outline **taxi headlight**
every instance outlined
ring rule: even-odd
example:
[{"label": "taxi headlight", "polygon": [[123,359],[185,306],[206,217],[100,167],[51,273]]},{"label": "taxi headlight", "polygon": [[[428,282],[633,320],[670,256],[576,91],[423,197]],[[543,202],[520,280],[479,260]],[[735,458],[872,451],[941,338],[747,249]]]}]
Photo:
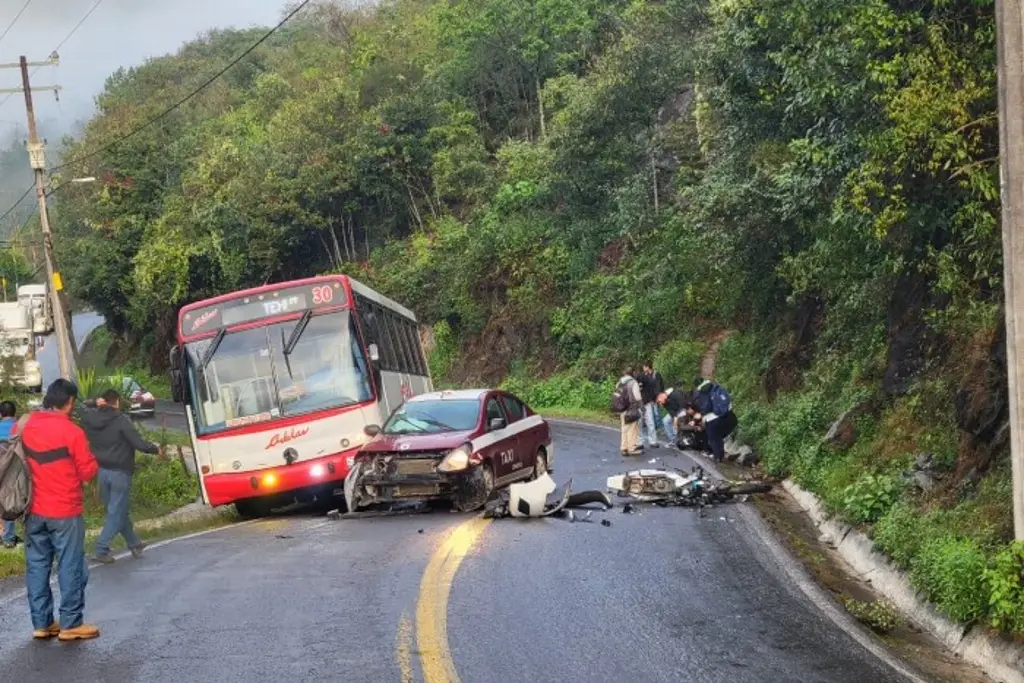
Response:
[{"label": "taxi headlight", "polygon": [[470,466],[471,450],[469,444],[464,444],[448,453],[437,467],[438,471],[448,473],[461,471],[466,469]]}]

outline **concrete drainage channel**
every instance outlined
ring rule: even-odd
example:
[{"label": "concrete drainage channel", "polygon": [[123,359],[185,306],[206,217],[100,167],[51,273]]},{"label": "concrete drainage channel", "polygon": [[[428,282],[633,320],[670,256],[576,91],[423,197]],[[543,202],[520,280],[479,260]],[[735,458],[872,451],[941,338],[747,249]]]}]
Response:
[{"label": "concrete drainage channel", "polygon": [[935,637],[953,652],[1001,683],[1024,683],[1024,646],[1010,642],[977,626],[967,629],[951,621],[920,597],[904,573],[893,566],[883,554],[875,550],[871,539],[851,526],[829,517],[817,496],[803,489],[791,480],[785,480],[783,485],[840,555],[860,576],[918,626]]}]

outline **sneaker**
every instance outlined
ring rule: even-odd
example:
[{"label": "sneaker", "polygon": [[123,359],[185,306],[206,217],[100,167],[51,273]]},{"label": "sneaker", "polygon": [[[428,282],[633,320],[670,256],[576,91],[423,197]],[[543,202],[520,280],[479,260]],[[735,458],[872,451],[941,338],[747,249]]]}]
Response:
[{"label": "sneaker", "polygon": [[58,637],[59,641],[71,641],[92,639],[101,635],[97,626],[87,624],[83,624],[71,629],[60,629]]},{"label": "sneaker", "polygon": [[92,559],[103,564],[112,564],[117,560],[108,552],[100,554],[96,554]]},{"label": "sneaker", "polygon": [[43,640],[58,636],[60,632],[60,625],[55,621],[49,626],[43,629],[37,629],[33,631],[33,638],[39,640]]},{"label": "sneaker", "polygon": [[142,557],[143,550],[147,547],[147,544],[141,541],[138,545],[130,549],[132,554],[133,558],[138,559]]}]

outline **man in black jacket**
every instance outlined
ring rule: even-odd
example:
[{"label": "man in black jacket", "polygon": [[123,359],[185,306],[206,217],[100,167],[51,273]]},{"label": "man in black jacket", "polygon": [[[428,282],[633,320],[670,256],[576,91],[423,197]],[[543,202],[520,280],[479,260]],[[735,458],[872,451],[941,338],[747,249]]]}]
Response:
[{"label": "man in black jacket", "polygon": [[135,466],[136,451],[154,454],[161,452],[158,446],[143,439],[136,430],[129,417],[120,411],[121,397],[116,390],[110,389],[97,402],[98,408],[84,413],[82,423],[92,450],[100,467],[98,478],[101,497],[106,508],[105,522],[95,548],[95,560],[105,563],[115,562],[110,552],[110,545],[118,533],[122,535],[134,557],[139,558],[145,546],[135,534],[130,516],[130,503],[132,482]]}]

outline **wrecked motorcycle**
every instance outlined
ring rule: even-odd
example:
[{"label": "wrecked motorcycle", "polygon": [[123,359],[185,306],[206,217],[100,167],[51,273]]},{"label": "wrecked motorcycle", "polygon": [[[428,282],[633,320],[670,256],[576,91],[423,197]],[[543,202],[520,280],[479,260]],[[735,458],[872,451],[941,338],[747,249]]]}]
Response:
[{"label": "wrecked motorcycle", "polygon": [[609,477],[607,481],[608,489],[616,492],[619,497],[630,497],[642,502],[648,502],[664,506],[703,507],[732,501],[740,496],[770,492],[773,488],[771,484],[760,482],[735,482],[724,480],[713,480],[706,477],[703,468],[697,467],[690,473],[677,469],[640,469]]}]

